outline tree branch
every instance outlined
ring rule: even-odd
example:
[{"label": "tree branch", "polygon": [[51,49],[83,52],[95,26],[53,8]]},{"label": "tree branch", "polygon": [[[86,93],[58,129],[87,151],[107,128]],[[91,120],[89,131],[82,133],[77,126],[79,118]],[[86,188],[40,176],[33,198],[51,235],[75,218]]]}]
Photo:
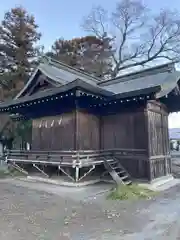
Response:
[{"label": "tree branch", "polygon": [[164,10],[155,15],[150,12],[140,0],[120,0],[115,9],[111,14],[111,18],[106,17],[108,16],[106,11],[100,7],[92,9],[91,14],[86,17],[84,21],[85,25],[84,29],[92,32],[96,35],[102,37],[104,33],[107,36],[112,36],[110,32],[109,26],[112,26],[115,37],[112,42],[112,46],[116,46],[116,52],[111,55],[113,66],[110,72],[112,77],[116,77],[122,69],[135,68],[152,62],[158,59],[163,59],[167,61],[176,61],[180,59],[180,13],[168,10]]}]

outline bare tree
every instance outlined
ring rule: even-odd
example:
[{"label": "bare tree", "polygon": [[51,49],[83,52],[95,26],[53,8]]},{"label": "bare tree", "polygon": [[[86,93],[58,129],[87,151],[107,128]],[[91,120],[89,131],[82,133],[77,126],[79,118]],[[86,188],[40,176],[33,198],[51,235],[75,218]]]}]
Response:
[{"label": "bare tree", "polygon": [[178,12],[167,10],[162,10],[156,15],[152,14],[150,10],[139,0],[122,0],[116,4],[115,11],[109,14],[106,10],[99,6],[92,9],[89,15],[84,17],[82,26],[84,30],[92,33],[101,38],[104,36],[108,36],[112,38],[116,51],[112,53],[113,67],[111,71],[111,77],[116,77],[120,71],[141,66],[144,66],[155,61],[171,61],[178,62],[180,58],[180,16]]}]

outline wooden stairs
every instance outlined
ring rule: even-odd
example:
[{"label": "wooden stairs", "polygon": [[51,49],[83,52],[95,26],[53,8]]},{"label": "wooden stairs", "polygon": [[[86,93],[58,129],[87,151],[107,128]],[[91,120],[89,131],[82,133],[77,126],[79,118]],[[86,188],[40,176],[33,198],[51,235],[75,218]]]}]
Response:
[{"label": "wooden stairs", "polygon": [[111,159],[104,159],[104,165],[107,171],[102,175],[109,174],[116,183],[117,184],[119,185],[120,184],[128,185],[132,184],[131,178],[127,171],[124,168],[120,163],[118,159],[113,158]]}]

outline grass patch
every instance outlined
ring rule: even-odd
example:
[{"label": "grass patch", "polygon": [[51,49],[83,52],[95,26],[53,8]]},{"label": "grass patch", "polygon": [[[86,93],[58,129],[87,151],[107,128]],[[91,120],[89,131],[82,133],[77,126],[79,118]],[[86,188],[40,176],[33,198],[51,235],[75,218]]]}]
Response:
[{"label": "grass patch", "polygon": [[133,185],[120,185],[113,189],[112,189],[110,193],[108,194],[107,199],[116,200],[132,200],[145,199],[149,199],[156,195],[156,192],[153,191],[146,188],[144,188],[136,184],[131,184]]}]

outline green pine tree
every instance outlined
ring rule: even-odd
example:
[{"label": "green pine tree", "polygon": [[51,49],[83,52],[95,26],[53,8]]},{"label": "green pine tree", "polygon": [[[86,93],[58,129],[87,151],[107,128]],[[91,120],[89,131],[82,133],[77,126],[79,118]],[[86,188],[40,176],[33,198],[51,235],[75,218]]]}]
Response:
[{"label": "green pine tree", "polygon": [[4,19],[1,23],[0,28],[0,37],[1,41],[0,46],[0,70],[1,72],[0,81],[5,93],[5,98],[9,96],[13,97],[22,87],[27,80],[30,73],[36,61],[39,54],[39,48],[37,44],[40,39],[41,35],[38,31],[38,26],[35,22],[35,18],[27,12],[24,8],[20,7],[16,7],[5,13]]},{"label": "green pine tree", "polygon": [[[8,98],[13,98],[22,88],[29,77],[38,59],[40,47],[38,45],[41,35],[38,31],[38,25],[36,24],[34,16],[30,14],[22,7],[16,7],[5,13],[4,18],[0,25],[0,40],[1,38],[0,47],[0,101],[4,100]],[[31,133],[31,128],[29,125],[29,121],[27,124],[23,122],[17,123],[13,123],[11,119],[7,116],[6,122],[3,123],[3,117],[1,114],[0,119],[0,138],[10,139],[11,142],[20,137],[22,141],[25,141],[27,136]]]}]

